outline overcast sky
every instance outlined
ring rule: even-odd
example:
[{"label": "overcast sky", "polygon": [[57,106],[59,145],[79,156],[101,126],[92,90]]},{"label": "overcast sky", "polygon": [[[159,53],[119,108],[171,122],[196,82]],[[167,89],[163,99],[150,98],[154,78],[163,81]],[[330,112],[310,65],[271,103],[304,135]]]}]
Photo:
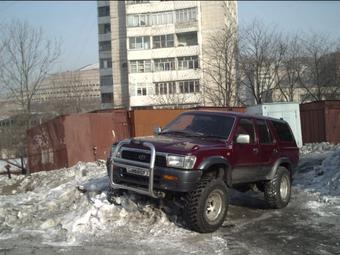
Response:
[{"label": "overcast sky", "polygon": [[[53,38],[61,39],[63,44],[63,54],[56,68],[57,71],[75,69],[98,61],[97,18],[96,2],[87,1],[83,2],[78,1],[72,2],[63,1],[59,2],[45,1],[28,2],[0,1],[0,24],[3,24],[13,19],[18,19],[25,20],[35,27],[42,27],[48,37]],[[278,29],[288,32],[303,31],[311,31],[322,32],[330,35],[334,39],[340,38],[340,2],[324,1],[303,1],[299,2],[289,1],[239,1],[238,6],[239,24],[242,25],[256,18],[262,19],[265,23],[276,25]]]}]

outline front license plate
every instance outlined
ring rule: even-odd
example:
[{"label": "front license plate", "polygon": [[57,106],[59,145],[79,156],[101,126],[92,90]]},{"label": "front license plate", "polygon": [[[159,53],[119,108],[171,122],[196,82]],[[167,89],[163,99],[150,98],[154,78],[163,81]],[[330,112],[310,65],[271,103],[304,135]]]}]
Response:
[{"label": "front license plate", "polygon": [[130,167],[132,168],[128,168],[126,169],[127,173],[143,176],[147,176],[148,178],[149,174],[149,170],[147,169],[140,168],[136,167]]}]

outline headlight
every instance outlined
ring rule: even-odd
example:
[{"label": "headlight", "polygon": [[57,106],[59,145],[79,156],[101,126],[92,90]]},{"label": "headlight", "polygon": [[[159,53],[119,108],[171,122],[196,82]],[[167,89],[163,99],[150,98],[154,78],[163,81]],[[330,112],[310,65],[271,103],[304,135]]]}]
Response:
[{"label": "headlight", "polygon": [[169,167],[181,168],[188,169],[192,169],[195,163],[196,159],[196,157],[194,156],[183,156],[171,155],[167,155],[166,159],[168,168]]}]

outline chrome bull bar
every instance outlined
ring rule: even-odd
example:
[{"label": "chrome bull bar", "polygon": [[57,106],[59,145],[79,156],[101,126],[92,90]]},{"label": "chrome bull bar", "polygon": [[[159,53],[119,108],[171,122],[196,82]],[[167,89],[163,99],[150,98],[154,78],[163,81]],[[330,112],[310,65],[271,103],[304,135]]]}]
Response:
[{"label": "chrome bull bar", "polygon": [[[154,171],[156,155],[156,151],[154,145],[148,142],[142,142],[141,144],[146,147],[150,149],[151,152],[150,157],[150,163],[141,162],[137,161],[129,160],[117,157],[117,155],[122,146],[131,143],[131,139],[125,139],[118,144],[110,159],[111,161],[109,172],[109,177],[110,179],[109,184],[112,189],[123,189],[132,191],[141,194],[150,196],[156,198],[165,197],[163,192],[154,191]],[[115,183],[113,180],[113,165],[120,167],[125,168],[131,167],[131,165],[140,167],[147,171],[149,171],[149,175],[148,188],[137,187]]]}]

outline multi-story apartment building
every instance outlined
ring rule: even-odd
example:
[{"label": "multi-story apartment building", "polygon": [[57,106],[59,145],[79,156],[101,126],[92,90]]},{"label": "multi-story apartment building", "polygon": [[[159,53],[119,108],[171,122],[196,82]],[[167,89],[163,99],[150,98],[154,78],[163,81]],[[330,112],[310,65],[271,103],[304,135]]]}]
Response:
[{"label": "multi-story apartment building", "polygon": [[211,84],[204,82],[204,64],[209,60],[205,53],[211,35],[221,32],[227,26],[237,26],[237,1],[138,1],[98,1],[99,53],[101,95],[103,107],[129,107],[175,105],[207,105],[211,103],[206,100],[204,94]]}]

